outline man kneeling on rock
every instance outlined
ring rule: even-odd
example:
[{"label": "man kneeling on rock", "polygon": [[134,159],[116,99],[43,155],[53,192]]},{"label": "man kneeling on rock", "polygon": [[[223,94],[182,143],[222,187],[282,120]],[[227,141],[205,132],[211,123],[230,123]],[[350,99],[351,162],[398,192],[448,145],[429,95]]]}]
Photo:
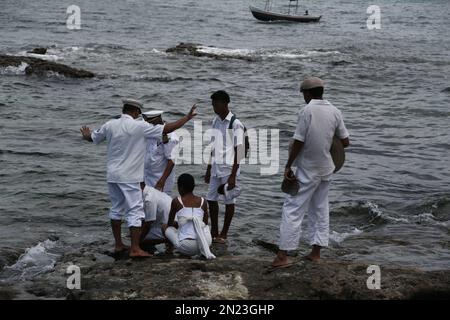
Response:
[{"label": "man kneeling on rock", "polygon": [[143,191],[143,197],[145,217],[145,222],[143,223],[141,241],[141,246],[144,250],[153,252],[157,249],[154,246],[158,244],[167,243],[167,241],[162,230],[162,226],[167,223],[171,206],[172,199],[169,195],[154,188],[141,183],[141,187]]}]

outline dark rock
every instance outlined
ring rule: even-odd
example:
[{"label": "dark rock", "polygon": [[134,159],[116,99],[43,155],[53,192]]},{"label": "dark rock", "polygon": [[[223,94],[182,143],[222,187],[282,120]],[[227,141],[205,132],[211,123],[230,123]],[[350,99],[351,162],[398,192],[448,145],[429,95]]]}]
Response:
[{"label": "dark rock", "polygon": [[450,93],[450,87],[446,87],[448,88],[444,88],[441,92],[443,92]]},{"label": "dark rock", "polygon": [[95,76],[95,74],[91,72],[85,70],[73,68],[59,63],[44,60],[37,58],[20,56],[0,55],[0,67],[5,67],[12,66],[17,67],[24,63],[28,64],[25,70],[26,75],[34,74],[46,76],[48,72],[52,72],[57,73],[66,77],[77,78],[91,78]]},{"label": "dark rock", "polygon": [[200,44],[190,43],[184,43],[182,42],[176,46],[167,49],[166,52],[169,53],[173,53],[180,54],[189,55],[197,57],[205,57],[217,59],[222,59],[227,58],[243,60],[250,61],[254,61],[255,58],[243,55],[226,56],[218,54],[200,51],[199,50]]},{"label": "dark rock", "polygon": [[0,300],[10,300],[15,299],[13,298],[17,295],[17,291],[14,288],[10,287],[0,287]]},{"label": "dark rock", "polygon": [[39,48],[35,48],[29,51],[27,51],[27,53],[38,54],[45,55],[47,51],[47,48],[41,47],[37,47]]}]

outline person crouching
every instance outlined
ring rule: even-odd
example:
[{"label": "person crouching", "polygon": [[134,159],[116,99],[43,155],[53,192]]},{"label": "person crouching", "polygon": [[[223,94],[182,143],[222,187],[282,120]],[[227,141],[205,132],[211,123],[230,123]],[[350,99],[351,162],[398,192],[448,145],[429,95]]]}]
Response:
[{"label": "person crouching", "polygon": [[[211,253],[210,248],[212,241],[211,233],[208,224],[208,211],[207,204],[202,197],[195,196],[193,192],[195,185],[195,181],[192,175],[186,173],[179,176],[177,183],[178,189],[180,196],[173,199],[169,216],[168,224],[163,227],[164,234],[170,242],[180,254],[190,256],[202,255],[207,259],[214,259],[215,255]],[[175,222],[175,217],[177,217],[178,223]]]}]

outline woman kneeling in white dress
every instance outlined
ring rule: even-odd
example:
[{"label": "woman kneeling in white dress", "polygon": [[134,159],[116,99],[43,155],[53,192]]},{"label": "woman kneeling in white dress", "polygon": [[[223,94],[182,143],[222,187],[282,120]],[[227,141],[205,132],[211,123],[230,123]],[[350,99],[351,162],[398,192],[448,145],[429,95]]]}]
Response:
[{"label": "woman kneeling in white dress", "polygon": [[[194,196],[193,191],[195,186],[195,182],[193,176],[189,174],[183,174],[178,177],[177,183],[180,196],[172,200],[169,216],[168,225],[163,225],[163,231],[166,237],[179,253],[189,256],[203,255],[206,259],[214,259],[215,257],[210,250],[210,246],[212,242],[212,238],[208,224],[208,215],[207,204],[202,197]],[[175,222],[175,216],[179,222]]]}]

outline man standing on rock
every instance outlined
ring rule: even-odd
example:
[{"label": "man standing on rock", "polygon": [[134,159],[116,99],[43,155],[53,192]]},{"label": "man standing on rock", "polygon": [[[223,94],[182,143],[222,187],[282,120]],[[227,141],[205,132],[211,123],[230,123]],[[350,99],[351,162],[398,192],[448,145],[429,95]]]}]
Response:
[{"label": "man standing on rock", "polygon": [[83,139],[97,144],[105,140],[108,144],[107,153],[107,178],[109,194],[112,206],[109,214],[112,230],[115,240],[115,253],[130,249],[122,242],[121,231],[121,223],[124,216],[130,229],[131,240],[130,257],[147,257],[152,256],[141,249],[139,245],[142,221],[145,216],[143,206],[143,199],[140,184],[143,180],[144,166],[144,157],[146,149],[146,138],[152,138],[162,140],[163,135],[171,132],[181,127],[196,115],[196,108],[195,104],[187,115],[175,122],[162,125],[153,125],[146,122],[135,120],[141,115],[142,103],[133,99],[125,99],[123,103],[122,114],[120,118],[111,120],[106,123],[99,129],[92,132],[88,127],[84,126],[80,129]]},{"label": "man standing on rock", "polygon": [[[291,265],[287,257],[287,251],[296,250],[300,239],[301,225],[304,215],[308,210],[311,252],[306,258],[312,261],[318,261],[320,257],[320,248],[328,246],[329,236],[329,211],[328,194],[331,177],[335,168],[330,152],[333,139],[335,135],[340,139],[344,147],[349,146],[349,134],[344,124],[341,112],[329,102],[323,99],[324,82],[315,76],[302,81],[300,89],[307,104],[298,114],[298,120],[284,174],[284,178],[291,181],[298,180],[300,188],[296,195],[287,195],[282,208],[282,218],[280,229],[279,250],[276,257],[272,263],[272,268],[279,268]],[[292,166],[296,167],[295,176],[292,170]]]},{"label": "man standing on rock", "polygon": [[[218,191],[219,187],[225,188],[229,191],[233,189],[238,189],[237,180],[240,172],[239,165],[244,156],[244,126],[229,109],[228,105],[230,101],[229,95],[224,90],[219,90],[211,95],[213,109],[216,115],[212,124],[212,128],[215,133],[213,137],[214,141],[212,145],[212,155],[211,162],[208,166],[205,176],[205,183],[209,184],[207,197],[211,220],[211,233],[213,238],[213,242],[225,244],[228,232],[235,210],[235,198],[229,198],[219,195]],[[222,230],[219,235],[218,222],[218,214],[219,210],[218,203],[219,198],[223,198],[225,205],[225,216]]]}]

